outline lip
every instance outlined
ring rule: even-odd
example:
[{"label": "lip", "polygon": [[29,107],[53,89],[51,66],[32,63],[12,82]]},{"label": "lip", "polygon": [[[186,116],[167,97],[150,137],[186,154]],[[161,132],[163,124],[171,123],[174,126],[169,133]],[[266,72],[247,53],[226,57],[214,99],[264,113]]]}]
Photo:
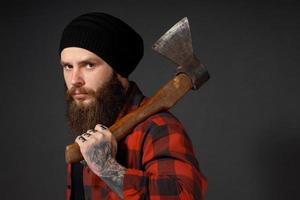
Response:
[{"label": "lip", "polygon": [[86,93],[75,93],[74,95],[73,93],[73,98],[78,99],[84,99],[88,96],[87,95]]}]

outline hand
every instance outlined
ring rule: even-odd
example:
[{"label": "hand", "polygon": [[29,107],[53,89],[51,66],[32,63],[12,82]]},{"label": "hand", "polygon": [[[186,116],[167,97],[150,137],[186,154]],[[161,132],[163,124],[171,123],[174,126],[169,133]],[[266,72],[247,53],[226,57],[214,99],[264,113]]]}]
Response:
[{"label": "hand", "polygon": [[115,138],[112,134],[107,127],[97,124],[93,130],[89,130],[76,138],[75,142],[77,142],[80,147],[80,150],[87,164],[92,171],[98,176],[102,178],[107,184],[110,188],[118,194],[120,198],[123,198],[123,181],[126,168],[119,164],[115,159],[117,151],[117,142]]},{"label": "hand", "polygon": [[77,142],[80,147],[80,150],[87,164],[92,171],[100,177],[103,176],[105,170],[115,157],[117,152],[117,142],[115,138],[112,134],[107,127],[103,126],[104,125],[97,124],[94,129],[89,130],[76,138],[75,142]]}]

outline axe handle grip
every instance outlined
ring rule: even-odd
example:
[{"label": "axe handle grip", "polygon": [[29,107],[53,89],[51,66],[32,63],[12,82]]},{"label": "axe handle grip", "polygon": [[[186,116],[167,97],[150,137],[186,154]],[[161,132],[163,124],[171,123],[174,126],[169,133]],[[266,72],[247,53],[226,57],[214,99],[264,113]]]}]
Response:
[{"label": "axe handle grip", "polygon": [[[145,103],[135,110],[129,113],[112,125],[109,129],[116,138],[117,142],[123,138],[128,135],[137,124],[145,120],[150,116],[163,110],[167,110],[173,106],[179,100],[191,89],[192,85],[191,79],[184,73],[180,73],[171,80],[166,84],[159,89],[155,95],[148,99]],[[83,160],[83,157],[80,151],[79,145],[77,143],[73,143],[73,144],[66,146],[65,157],[67,163],[74,163]]]}]

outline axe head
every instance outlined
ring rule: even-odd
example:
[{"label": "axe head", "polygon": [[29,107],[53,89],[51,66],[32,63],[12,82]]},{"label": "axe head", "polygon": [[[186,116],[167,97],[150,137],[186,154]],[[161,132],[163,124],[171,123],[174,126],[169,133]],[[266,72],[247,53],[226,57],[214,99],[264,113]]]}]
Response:
[{"label": "axe head", "polygon": [[196,57],[193,52],[192,41],[190,29],[189,24],[187,17],[185,17],[178,22],[170,29],[158,40],[155,43],[152,48],[157,52],[163,55],[179,66],[177,69],[177,74],[181,73],[185,73],[191,78],[193,85],[193,89],[197,89],[205,82],[209,79],[209,75],[205,67],[199,61]]}]

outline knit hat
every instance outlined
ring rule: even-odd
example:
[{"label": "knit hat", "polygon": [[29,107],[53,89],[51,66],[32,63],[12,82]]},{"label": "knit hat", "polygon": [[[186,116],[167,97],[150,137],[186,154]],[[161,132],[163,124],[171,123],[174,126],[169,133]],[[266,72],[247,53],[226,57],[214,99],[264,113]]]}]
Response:
[{"label": "knit hat", "polygon": [[71,47],[79,47],[91,51],[100,57],[112,67],[117,73],[126,78],[128,77],[130,73],[134,70],[143,56],[143,40],[140,35],[133,30],[128,24],[115,17],[105,13],[86,13],[72,20],[65,28],[62,35],[59,48],[59,54],[64,48]]}]

